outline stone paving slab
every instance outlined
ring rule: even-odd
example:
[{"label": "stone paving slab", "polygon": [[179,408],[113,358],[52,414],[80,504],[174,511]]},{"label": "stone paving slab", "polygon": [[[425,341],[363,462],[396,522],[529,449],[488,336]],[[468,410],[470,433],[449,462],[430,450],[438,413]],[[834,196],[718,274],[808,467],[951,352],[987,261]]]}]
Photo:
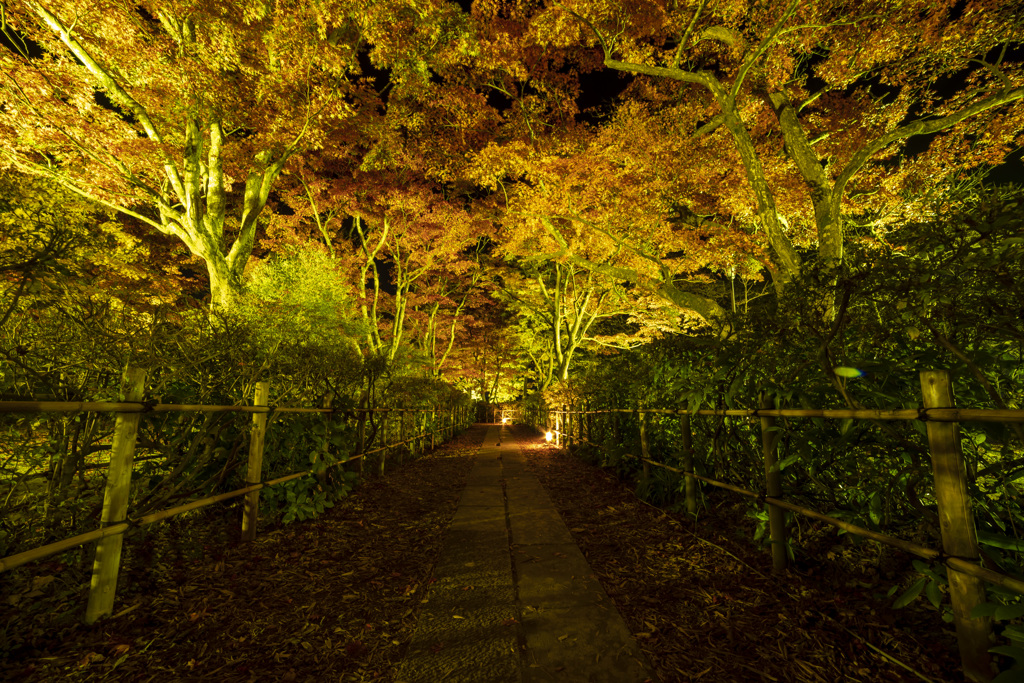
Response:
[{"label": "stone paving slab", "polygon": [[518,546],[513,549],[512,555],[518,582],[518,596],[523,608],[538,607],[562,608],[584,605],[598,604],[608,599],[585,561],[574,544],[543,544],[545,545]]},{"label": "stone paving slab", "polygon": [[561,544],[574,544],[572,537],[560,516],[553,508],[547,509],[516,509],[510,500],[509,517],[512,529],[512,542],[517,545],[530,545],[550,543]]},{"label": "stone paving slab", "polygon": [[467,488],[459,502],[460,509],[462,508],[476,506],[499,506],[504,513],[504,492],[500,485],[481,485],[471,485]]},{"label": "stone paving slab", "polygon": [[525,461],[507,428],[492,424],[488,430],[449,529],[406,657],[396,673],[396,683],[640,683],[650,679],[644,658],[621,617],[594,575],[539,481],[525,469]]},{"label": "stone paving slab", "polygon": [[522,627],[527,645],[523,673],[523,683],[545,682],[632,683],[649,679],[643,658],[632,637],[614,606],[605,602],[600,604],[558,608],[524,609],[522,616]]}]

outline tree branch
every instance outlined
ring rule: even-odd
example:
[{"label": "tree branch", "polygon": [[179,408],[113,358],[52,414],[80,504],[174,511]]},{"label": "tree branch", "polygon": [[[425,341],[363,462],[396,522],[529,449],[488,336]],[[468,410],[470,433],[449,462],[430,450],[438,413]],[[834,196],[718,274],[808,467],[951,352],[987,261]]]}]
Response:
[{"label": "tree branch", "polygon": [[149,115],[147,109],[128,94],[124,89],[92,56],[80,43],[71,36],[70,31],[61,20],[36,1],[29,5],[49,28],[56,33],[76,58],[80,60],[103,88],[112,94],[115,100],[127,107],[137,119],[148,137],[157,144],[164,164],[164,170],[182,205],[187,206],[186,193],[178,169],[164,147],[163,139]]},{"label": "tree branch", "polygon": [[708,0],[701,0],[689,24],[680,40],[670,68],[678,69],[681,58],[682,52]]},{"label": "tree branch", "polygon": [[737,96],[747,74],[757,61],[771,46],[778,38],[786,21],[792,17],[799,4],[799,0],[791,0],[789,5],[773,27],[769,35],[765,37],[755,51],[745,59],[733,84],[729,97],[730,104],[734,105]]},{"label": "tree branch", "polygon": [[840,174],[835,183],[834,188],[837,198],[841,198],[847,184],[873,155],[894,142],[917,135],[927,135],[947,129],[971,117],[1002,105],[1024,98],[1024,86],[1008,90],[1002,90],[947,116],[927,121],[919,120],[904,125],[869,142],[854,155]]}]

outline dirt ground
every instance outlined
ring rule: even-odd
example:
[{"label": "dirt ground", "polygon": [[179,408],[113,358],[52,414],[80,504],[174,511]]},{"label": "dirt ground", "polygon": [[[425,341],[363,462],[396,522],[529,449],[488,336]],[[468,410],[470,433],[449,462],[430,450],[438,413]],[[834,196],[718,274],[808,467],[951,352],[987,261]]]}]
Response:
[{"label": "dirt ground", "polygon": [[886,585],[867,558],[877,558],[879,549],[861,546],[852,561],[838,556],[848,554],[838,539],[831,558],[803,560],[779,579],[771,576],[771,556],[752,545],[753,523],[743,515],[743,502],[713,491],[712,507],[696,525],[681,515],[667,513],[637,500],[630,487],[602,470],[554,448],[527,428],[516,430],[523,450],[602,584],[616,604],[662,681],[829,683],[837,681],[962,681],[954,632],[921,600],[901,610],[891,610]]},{"label": "dirt ground", "polygon": [[[317,520],[262,531],[251,547],[196,526],[179,530],[203,544],[194,560],[148,548],[148,563],[139,563],[123,577],[114,617],[89,628],[80,624],[89,578],[69,597],[57,591],[60,580],[39,581],[54,574],[54,565],[40,565],[18,577],[22,585],[5,585],[0,642],[0,681],[25,681],[369,681],[390,680],[392,667],[401,659],[414,625],[416,610],[438,553],[443,533],[453,513],[484,429],[474,427],[432,454],[365,483]],[[225,509],[216,521],[216,529],[225,529]]]},{"label": "dirt ground", "polygon": [[[194,553],[166,553],[155,536],[132,550],[115,616],[91,628],[82,625],[88,574],[50,562],[6,575],[1,597],[0,680],[21,681],[389,681],[407,646],[444,531],[456,505],[485,427],[477,426],[434,453],[365,483],[318,520],[263,530],[250,547],[224,533],[229,511],[163,532],[192,540]],[[867,544],[849,549],[839,539],[817,544],[823,556],[804,558],[782,578],[770,576],[770,557],[751,543],[752,527],[741,502],[719,494],[697,524],[638,501],[628,485],[576,457],[554,450],[526,428],[517,430],[524,453],[662,681],[831,683],[835,681],[961,681],[952,629],[920,600],[901,610],[890,610],[886,579],[877,567],[878,551]]]}]

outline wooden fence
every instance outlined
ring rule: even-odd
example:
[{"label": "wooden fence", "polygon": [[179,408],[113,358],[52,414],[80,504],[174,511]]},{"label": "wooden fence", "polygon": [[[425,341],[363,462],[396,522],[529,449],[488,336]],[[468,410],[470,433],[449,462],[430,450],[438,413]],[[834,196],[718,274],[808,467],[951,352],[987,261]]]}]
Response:
[{"label": "wooden fence", "polygon": [[[942,562],[949,570],[949,589],[960,654],[965,676],[972,681],[987,683],[994,675],[989,649],[995,645],[990,617],[971,617],[973,609],[986,601],[983,580],[1024,595],[1024,580],[981,566],[973,513],[967,491],[958,422],[967,421],[1024,423],[1024,410],[966,409],[954,407],[950,378],[945,370],[930,370],[919,373],[924,407],[917,409],[779,409],[768,399],[758,409],[690,410],[685,405],[675,409],[642,409],[576,410],[564,405],[559,409],[535,411],[530,415],[536,428],[542,426],[558,446],[584,443],[598,449],[603,447],[593,442],[591,415],[623,413],[638,414],[641,456],[630,456],[642,463],[644,481],[649,477],[651,466],[665,469],[684,476],[686,509],[691,514],[697,514],[697,480],[762,502],[766,505],[774,570],[777,574],[786,568],[788,539],[784,516],[786,510],[833,525],[848,532],[883,543],[925,559]],[[776,418],[818,418],[887,421],[924,420],[930,450],[942,545],[941,551],[870,530],[784,500],[776,453],[780,435]],[[695,473],[690,419],[692,415],[742,417],[760,420],[766,489],[758,493]],[[680,421],[682,469],[653,460],[649,449],[647,416],[653,414],[678,415]]]},{"label": "wooden fence", "polygon": [[[128,384],[125,402],[66,402],[12,401],[0,402],[0,413],[95,411],[117,413],[101,513],[101,528],[0,559],[0,572],[92,542],[97,542],[85,622],[91,624],[112,613],[120,564],[123,535],[130,527],[149,525],[177,515],[245,495],[241,524],[243,541],[252,541],[255,537],[260,490],[311,474],[311,469],[266,481],[262,480],[264,443],[267,427],[267,415],[273,413],[308,413],[332,415],[336,413],[377,413],[401,415],[400,440],[369,451],[365,450],[365,433],[360,428],[358,453],[329,467],[356,461],[361,473],[366,457],[380,453],[379,470],[383,475],[387,453],[392,449],[409,444],[414,452],[435,447],[435,439],[448,440],[471,422],[469,407],[451,405],[420,409],[353,409],[272,407],[268,405],[269,382],[257,382],[253,406],[154,404],[142,402],[145,371],[131,368],[127,374]],[[128,506],[138,426],[143,412],[240,412],[253,414],[245,487],[133,518],[128,518]],[[405,414],[422,414],[421,431],[405,438]]]}]

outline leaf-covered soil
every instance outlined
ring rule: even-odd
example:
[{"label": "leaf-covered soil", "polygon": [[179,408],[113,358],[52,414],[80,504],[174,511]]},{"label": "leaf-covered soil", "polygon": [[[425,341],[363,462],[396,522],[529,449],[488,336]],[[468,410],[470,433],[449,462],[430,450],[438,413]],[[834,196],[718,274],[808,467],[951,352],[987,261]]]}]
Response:
[{"label": "leaf-covered soil", "polygon": [[[753,523],[744,516],[744,502],[712,491],[711,508],[694,524],[683,515],[664,512],[637,499],[630,486],[602,470],[545,443],[524,426],[515,430],[531,469],[538,476],[608,594],[613,599],[662,681],[705,681],[709,683],[764,681],[807,683],[906,681],[962,681],[954,632],[921,599],[898,611],[884,594],[899,577],[896,565],[908,566],[910,561],[868,542],[853,545],[827,528],[818,530],[817,557],[803,557],[781,578],[772,577],[770,555],[752,544]],[[901,661],[911,671],[885,657]]]},{"label": "leaf-covered soil", "polygon": [[[442,536],[457,502],[484,429],[481,425],[433,454],[366,482],[326,514],[311,522],[263,529],[250,547],[237,544],[237,509],[160,526],[161,532],[126,542],[126,556],[115,617],[90,628],[81,625],[88,580],[87,567],[40,563],[6,575],[3,588],[0,681],[389,681],[406,648]],[[743,501],[716,493],[697,524],[639,501],[629,486],[602,470],[540,442],[531,429],[516,430],[529,461],[662,681],[781,681],[789,682],[961,680],[953,630],[920,600],[901,610],[892,610],[885,593],[910,561],[868,542],[855,545],[826,528],[805,534],[815,543],[781,579],[771,576],[769,555],[755,546]]]},{"label": "leaf-covered soil", "polygon": [[[262,530],[253,545],[241,545],[224,530],[237,527],[238,510],[229,510],[169,529],[191,540],[194,552],[168,556],[166,546],[149,538],[138,548],[125,541],[130,557],[113,617],[89,628],[79,623],[85,609],[88,577],[81,586],[82,567],[64,568],[53,562],[8,575],[3,591],[0,680],[21,681],[389,681],[393,667],[404,654],[444,531],[456,507],[484,428],[475,426],[433,453],[364,483],[317,520]],[[62,569],[80,580],[71,590],[58,591]]]}]

